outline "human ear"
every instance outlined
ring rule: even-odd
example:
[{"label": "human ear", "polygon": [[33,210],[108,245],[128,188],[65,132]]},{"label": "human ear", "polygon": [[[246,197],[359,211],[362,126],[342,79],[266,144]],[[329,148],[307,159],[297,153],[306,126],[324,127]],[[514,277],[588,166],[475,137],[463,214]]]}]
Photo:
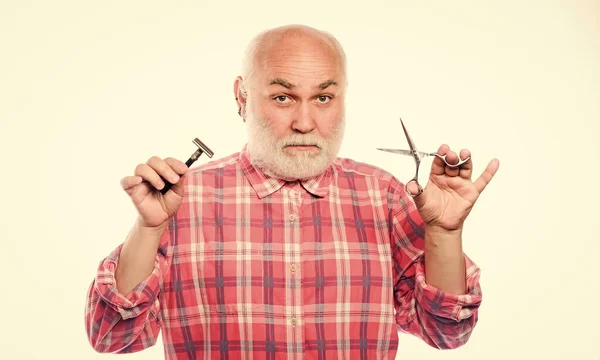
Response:
[{"label": "human ear", "polygon": [[245,110],[247,98],[247,91],[244,85],[244,81],[242,77],[238,75],[234,82],[234,92],[235,98],[238,108],[238,115],[245,119]]}]

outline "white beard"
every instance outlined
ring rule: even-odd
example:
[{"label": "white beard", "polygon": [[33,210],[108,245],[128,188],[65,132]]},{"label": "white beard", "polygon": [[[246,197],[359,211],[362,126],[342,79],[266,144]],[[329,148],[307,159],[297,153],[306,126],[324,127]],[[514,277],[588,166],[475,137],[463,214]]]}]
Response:
[{"label": "white beard", "polygon": [[[248,137],[248,148],[252,165],[260,169],[270,176],[288,181],[302,180],[313,177],[325,171],[335,160],[338,154],[344,134],[345,121],[344,112],[328,137],[324,138],[311,134],[295,134],[279,139],[275,135],[264,119],[254,115],[249,103],[247,101],[246,118]],[[284,152],[284,147],[292,144],[297,145],[316,145],[319,149],[317,153],[310,151]]]}]

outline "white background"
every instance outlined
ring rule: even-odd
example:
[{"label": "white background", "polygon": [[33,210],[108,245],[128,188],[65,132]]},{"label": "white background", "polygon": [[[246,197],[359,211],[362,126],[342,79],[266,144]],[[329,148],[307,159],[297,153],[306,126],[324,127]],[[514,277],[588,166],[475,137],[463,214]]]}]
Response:
[{"label": "white background", "polygon": [[[0,359],[106,359],[114,357],[97,355],[87,343],[83,320],[85,296],[99,261],[125,238],[135,218],[134,209],[118,182],[151,156],[174,156],[185,161],[196,148],[190,141],[198,136],[220,157],[241,149],[246,135],[234,102],[233,81],[239,70],[242,51],[251,37],[267,27],[300,22],[332,32],[345,47],[349,63],[348,126],[341,155],[382,166],[405,182],[414,175],[413,159],[375,151],[376,147],[406,147],[398,117],[402,117],[421,150],[434,151],[444,141],[456,150],[471,149],[477,176],[494,156],[500,159],[500,169],[466,222],[464,251],[482,268],[483,303],[478,324],[468,345],[454,351],[438,351],[409,336],[402,335],[397,359],[600,359],[598,192],[598,142],[600,111],[600,4],[596,1],[374,1],[349,6],[348,1],[251,1],[234,3],[210,1],[153,2],[149,1],[45,1],[3,0],[0,4],[0,129],[2,158],[0,235],[1,247]],[[162,343],[126,359],[160,359],[163,351]],[[431,162],[426,160],[420,178],[425,182]]]}]

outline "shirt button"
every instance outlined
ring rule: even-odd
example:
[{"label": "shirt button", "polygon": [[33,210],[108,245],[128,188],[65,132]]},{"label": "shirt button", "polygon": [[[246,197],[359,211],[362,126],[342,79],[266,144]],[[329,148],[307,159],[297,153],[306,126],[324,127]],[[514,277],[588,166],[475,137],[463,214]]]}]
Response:
[{"label": "shirt button", "polygon": [[296,326],[297,322],[297,319],[296,318],[292,318],[290,321],[292,326]]},{"label": "shirt button", "polygon": [[296,269],[296,264],[292,264],[290,267],[291,272],[294,273],[295,273]]},{"label": "shirt button", "polygon": [[292,214],[289,216],[289,220],[292,222],[294,222],[295,218],[296,218],[294,214]]}]

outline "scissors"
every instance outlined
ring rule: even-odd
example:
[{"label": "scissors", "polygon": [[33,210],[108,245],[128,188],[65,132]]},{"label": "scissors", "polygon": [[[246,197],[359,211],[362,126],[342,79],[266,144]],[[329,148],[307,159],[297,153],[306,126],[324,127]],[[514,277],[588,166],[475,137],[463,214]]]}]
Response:
[{"label": "scissors", "polygon": [[[398,154],[412,156],[416,164],[416,169],[415,176],[409,181],[405,185],[405,189],[407,193],[414,197],[420,195],[423,191],[422,187],[418,181],[418,173],[420,164],[423,158],[430,156],[434,156],[438,157],[444,161],[447,166],[452,167],[458,167],[466,162],[470,159],[470,156],[464,159],[460,160],[460,154],[458,154],[459,158],[459,162],[456,164],[452,164],[448,163],[446,159],[446,155],[441,155],[435,152],[426,152],[418,151],[414,142],[410,136],[401,118],[400,119],[401,123],[408,143],[411,150],[403,149],[399,149],[377,148],[377,150]],[[418,191],[416,194],[410,193],[408,186],[412,181],[417,185]]]}]

